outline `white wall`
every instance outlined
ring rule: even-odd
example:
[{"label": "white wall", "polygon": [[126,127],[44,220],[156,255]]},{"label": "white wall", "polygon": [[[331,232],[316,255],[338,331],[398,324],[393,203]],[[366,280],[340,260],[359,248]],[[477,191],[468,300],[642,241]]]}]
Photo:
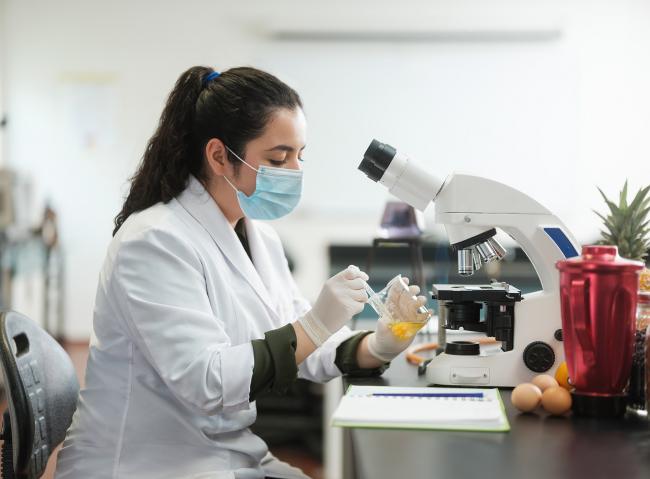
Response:
[{"label": "white wall", "polygon": [[[650,4],[643,0],[542,2],[524,1],[385,1],[282,2],[168,1],[6,0],[6,87],[10,126],[6,143],[8,163],[34,176],[40,199],[50,198],[60,213],[63,242],[67,251],[67,335],[76,339],[89,335],[97,276],[126,184],[157,121],[166,96],[181,70],[197,63],[221,68],[248,63],[269,69],[296,87],[303,95],[310,124],[305,201],[295,216],[276,224],[299,262],[299,281],[309,295],[314,297],[327,271],[324,255],[328,241],[369,242],[383,206],[384,192],[355,170],[359,159],[372,136],[387,141],[443,174],[455,170],[471,171],[501,179],[530,193],[556,211],[583,242],[596,236],[598,224],[590,208],[602,208],[594,185],[599,184],[612,195],[628,176],[634,188],[650,180],[650,54]],[[515,42],[452,42],[445,40],[412,43],[350,42],[344,43],[280,41],[273,36],[289,30],[374,29],[434,31],[557,29],[559,36],[543,41]],[[91,147],[70,128],[75,125],[88,127],[98,143]]]},{"label": "white wall", "polygon": [[[0,122],[5,111],[5,89],[6,57],[6,30],[5,22],[6,18],[5,9],[5,0],[0,0]],[[4,166],[4,153],[5,135],[4,130],[0,128],[0,167]]]}]

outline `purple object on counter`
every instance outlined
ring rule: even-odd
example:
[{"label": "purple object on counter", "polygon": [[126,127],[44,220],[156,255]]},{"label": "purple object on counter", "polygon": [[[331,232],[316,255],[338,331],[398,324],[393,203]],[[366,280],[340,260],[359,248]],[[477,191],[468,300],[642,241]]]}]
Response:
[{"label": "purple object on counter", "polygon": [[380,225],[379,237],[384,239],[403,238],[416,238],[421,236],[422,230],[417,221],[416,213],[413,207],[403,202],[395,202],[391,201],[386,204]]}]

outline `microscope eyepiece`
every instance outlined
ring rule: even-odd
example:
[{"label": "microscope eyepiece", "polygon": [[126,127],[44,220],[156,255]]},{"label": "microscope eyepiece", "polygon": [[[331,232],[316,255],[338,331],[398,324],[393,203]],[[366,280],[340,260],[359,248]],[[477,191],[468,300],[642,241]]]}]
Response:
[{"label": "microscope eyepiece", "polygon": [[372,181],[377,182],[381,179],[385,172],[385,169],[379,168],[376,164],[369,160],[368,161],[365,157],[359,165],[358,169],[365,173],[367,177],[371,179]]},{"label": "microscope eyepiece", "polygon": [[386,170],[397,153],[396,149],[389,145],[384,143],[382,143],[375,139],[374,138],[364,154],[364,159],[368,159],[384,170]]},{"label": "microscope eyepiece", "polygon": [[358,169],[365,173],[369,178],[376,182],[379,181],[391,163],[397,152],[392,146],[382,143],[375,139],[374,138],[364,154],[364,158],[359,165]]},{"label": "microscope eyepiece", "polygon": [[357,166],[367,177],[383,186],[392,194],[406,203],[422,211],[433,201],[442,188],[444,182],[431,174],[404,155],[399,153],[391,146],[374,139],[366,150],[362,162]]}]

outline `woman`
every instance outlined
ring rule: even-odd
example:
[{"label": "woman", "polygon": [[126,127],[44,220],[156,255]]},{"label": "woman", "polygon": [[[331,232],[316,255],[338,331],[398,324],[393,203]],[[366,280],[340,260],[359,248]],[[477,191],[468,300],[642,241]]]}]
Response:
[{"label": "woman", "polygon": [[306,478],[302,472],[272,457],[265,443],[248,429],[256,419],[255,398],[263,391],[284,392],[298,376],[322,383],[343,373],[380,374],[390,360],[408,346],[408,341],[398,341],[384,328],[371,332],[353,332],[343,325],[364,308],[366,274],[350,267],[326,281],[313,308],[300,295],[287,266],[281,243],[271,227],[254,219],[274,219],[289,213],[299,201],[302,183],[301,156],[305,147],[306,123],[299,94],[272,75],[252,68],[234,68],[220,74],[206,67],[192,67],[181,75],[172,91],[115,223],[115,230],[99,280],[85,388],[81,392],[73,422],[58,458],[56,478]]}]

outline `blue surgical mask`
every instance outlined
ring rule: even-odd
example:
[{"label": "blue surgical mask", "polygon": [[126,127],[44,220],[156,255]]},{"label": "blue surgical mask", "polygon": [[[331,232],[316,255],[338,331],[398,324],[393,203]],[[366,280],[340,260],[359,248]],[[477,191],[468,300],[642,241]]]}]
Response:
[{"label": "blue surgical mask", "polygon": [[247,163],[229,148],[225,148],[248,167],[257,172],[255,192],[249,196],[239,190],[224,176],[226,180],[236,192],[239,204],[246,217],[253,219],[268,220],[278,219],[288,214],[296,207],[300,200],[302,188],[303,172],[299,170],[262,166],[256,169]]}]

